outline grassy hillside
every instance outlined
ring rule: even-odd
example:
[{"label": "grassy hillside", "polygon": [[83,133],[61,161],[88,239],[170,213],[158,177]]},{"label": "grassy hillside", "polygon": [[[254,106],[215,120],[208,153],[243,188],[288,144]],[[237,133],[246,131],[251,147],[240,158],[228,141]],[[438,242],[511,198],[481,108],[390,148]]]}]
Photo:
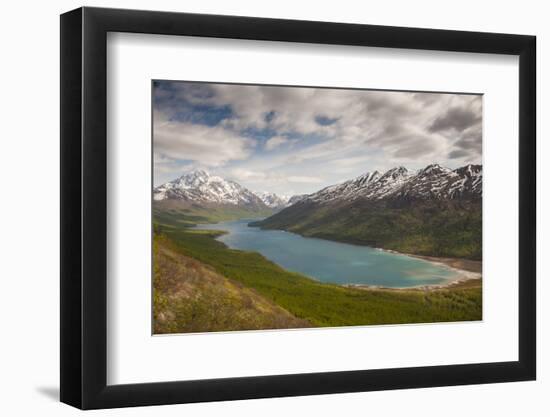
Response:
[{"label": "grassy hillside", "polygon": [[310,202],[299,203],[253,225],[268,229],[280,229],[294,232],[302,235],[390,249],[405,253],[433,256],[463,258],[480,260],[482,256],[482,217],[481,200],[466,200],[422,201],[397,203],[387,202],[370,202],[358,200],[352,203],[338,204],[317,204]]},{"label": "grassy hillside", "polygon": [[155,334],[220,331],[310,327],[311,323],[296,318],[279,306],[239,283],[228,279],[215,272],[212,268],[183,255],[166,236],[156,235],[154,239],[154,280],[153,284],[154,298],[153,321]]},{"label": "grassy hillside", "polygon": [[253,290],[258,294],[286,310],[298,319],[305,320],[315,326],[337,326],[477,320],[481,320],[481,284],[460,288],[444,289],[428,291],[420,290],[365,290],[320,283],[299,274],[287,271],[257,253],[230,249],[214,239],[221,232],[189,229],[181,225],[188,225],[194,222],[194,214],[176,213],[163,213],[155,216],[155,230],[170,242],[172,251],[210,267],[218,274],[232,282]]}]

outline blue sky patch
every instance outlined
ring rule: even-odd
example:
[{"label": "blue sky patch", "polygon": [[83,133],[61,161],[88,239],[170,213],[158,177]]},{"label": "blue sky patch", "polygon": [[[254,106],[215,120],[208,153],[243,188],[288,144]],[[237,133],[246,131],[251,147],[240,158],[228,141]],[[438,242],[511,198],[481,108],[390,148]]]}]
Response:
[{"label": "blue sky patch", "polygon": [[335,123],[340,119],[338,118],[330,118],[326,116],[322,115],[317,115],[315,118],[316,123],[319,125],[323,126],[327,126],[331,125]]},{"label": "blue sky patch", "polygon": [[[254,190],[290,194],[310,193],[376,169],[381,171],[402,165],[410,169],[417,169],[434,162],[453,168],[469,163],[481,163],[482,96],[438,93],[416,93],[406,92],[275,86],[156,80],[152,84],[154,167],[154,185],[171,180],[192,169],[204,169]],[[460,126],[464,134],[459,134],[447,126]],[[435,127],[434,120],[443,121]],[[374,108],[380,111],[364,111]]]}]

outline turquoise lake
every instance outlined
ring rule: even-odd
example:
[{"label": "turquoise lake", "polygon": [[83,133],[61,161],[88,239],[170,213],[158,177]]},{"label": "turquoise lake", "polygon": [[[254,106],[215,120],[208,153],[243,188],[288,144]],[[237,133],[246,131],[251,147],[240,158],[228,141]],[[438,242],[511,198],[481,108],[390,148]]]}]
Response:
[{"label": "turquoise lake", "polygon": [[304,237],[290,232],[273,230],[265,230],[255,227],[249,227],[248,223],[256,219],[240,219],[242,220],[197,226],[198,229],[221,230],[228,232],[216,239],[233,249],[255,251],[284,268],[291,271],[297,272],[319,281],[337,284],[359,284],[388,287],[403,288],[446,283],[456,278],[458,272],[443,265],[433,263],[409,256],[392,253],[369,247]]}]

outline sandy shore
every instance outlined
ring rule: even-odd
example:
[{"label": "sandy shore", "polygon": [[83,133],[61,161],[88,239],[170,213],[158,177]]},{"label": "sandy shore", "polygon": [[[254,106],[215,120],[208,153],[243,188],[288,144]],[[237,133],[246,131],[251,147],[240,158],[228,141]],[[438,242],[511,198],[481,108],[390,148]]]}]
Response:
[{"label": "sandy shore", "polygon": [[375,286],[363,284],[349,284],[343,286],[347,287],[369,290],[391,290],[398,291],[421,290],[430,290],[460,288],[469,288],[481,286],[482,280],[482,261],[478,261],[465,259],[440,257],[427,256],[403,253],[397,251],[379,248],[379,250],[402,255],[418,258],[435,264],[444,265],[457,272],[456,277],[448,282],[441,284],[423,285],[411,287],[405,287],[399,288],[391,287]]},{"label": "sandy shore", "polygon": [[457,270],[470,272],[482,274],[482,261],[473,260],[456,258],[439,257],[420,255],[406,253],[395,251],[395,250],[379,248],[381,250],[386,252],[409,256],[425,260],[434,263],[443,264]]},{"label": "sandy shore", "polygon": [[478,273],[482,274],[482,261],[470,260],[466,259],[450,258],[443,258],[428,256],[417,255],[407,254],[407,255],[432,262],[444,264],[455,269],[471,272]]},{"label": "sandy shore", "polygon": [[363,284],[345,284],[344,287],[372,291],[395,291],[399,292],[418,291],[433,291],[447,289],[463,289],[481,287],[482,283],[482,278],[460,278],[444,284],[422,285],[421,286],[397,288],[393,287],[375,286]]}]

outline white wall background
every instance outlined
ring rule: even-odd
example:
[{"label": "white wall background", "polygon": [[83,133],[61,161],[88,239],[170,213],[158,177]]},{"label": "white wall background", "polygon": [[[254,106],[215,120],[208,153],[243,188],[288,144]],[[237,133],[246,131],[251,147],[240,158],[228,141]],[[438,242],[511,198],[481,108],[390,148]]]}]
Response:
[{"label": "white wall background", "polygon": [[[0,209],[0,277],[1,281],[0,316],[2,335],[0,346],[0,409],[3,415],[76,415],[76,410],[58,403],[58,357],[59,193],[58,142],[59,120],[59,14],[82,5],[78,1],[60,0],[54,3],[32,1],[3,3],[0,40],[2,52],[0,102],[2,127],[1,134],[0,186],[3,194]],[[346,0],[331,2],[284,0],[265,2],[250,0],[208,0],[194,1],[158,0],[88,1],[85,5],[287,18],[531,34],[538,36],[539,238],[539,362],[537,382],[291,398],[100,411],[93,415],[166,416],[170,415],[227,416],[333,415],[339,413],[350,415],[401,415],[420,416],[515,415],[544,416],[550,413],[550,404],[544,394],[550,391],[550,362],[547,357],[550,343],[550,327],[546,322],[550,315],[550,304],[543,301],[550,296],[549,267],[542,264],[544,255],[550,250],[550,221],[540,213],[550,210],[549,192],[543,188],[550,178],[550,168],[541,166],[550,156],[550,148],[541,139],[549,133],[549,123],[542,117],[550,96],[550,85],[543,72],[549,74],[550,34],[544,2],[533,0],[513,1],[478,1],[444,2],[440,0],[361,2]]]}]

